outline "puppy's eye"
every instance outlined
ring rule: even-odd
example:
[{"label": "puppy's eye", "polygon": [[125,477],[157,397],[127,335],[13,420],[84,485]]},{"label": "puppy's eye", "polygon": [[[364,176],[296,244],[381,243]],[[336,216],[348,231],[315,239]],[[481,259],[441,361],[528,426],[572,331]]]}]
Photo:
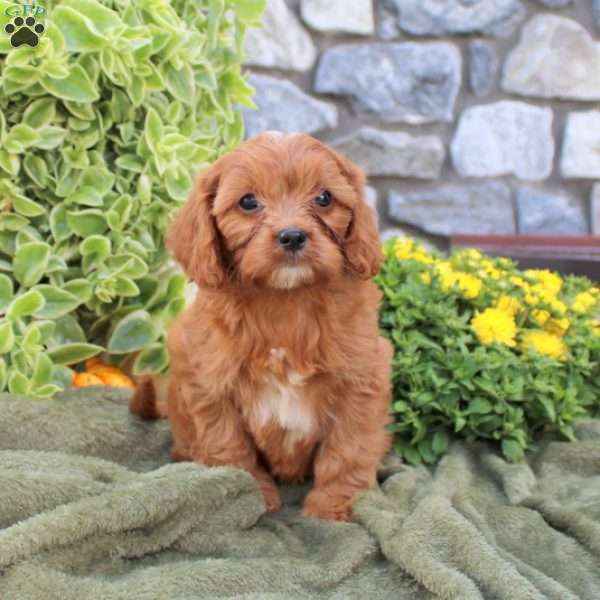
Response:
[{"label": "puppy's eye", "polygon": [[256,211],[259,207],[259,203],[255,195],[251,194],[247,194],[240,199],[239,205],[242,211],[250,213]]},{"label": "puppy's eye", "polygon": [[325,190],[314,199],[314,201],[318,206],[322,207],[326,207],[330,206],[333,200],[331,193],[329,191]]}]

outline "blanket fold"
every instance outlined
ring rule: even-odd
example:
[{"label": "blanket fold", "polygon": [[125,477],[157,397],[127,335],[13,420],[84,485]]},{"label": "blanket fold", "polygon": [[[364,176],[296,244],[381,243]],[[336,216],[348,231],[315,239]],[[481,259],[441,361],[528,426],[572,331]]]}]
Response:
[{"label": "blanket fold", "polygon": [[381,470],[382,487],[361,494],[355,503],[355,523],[335,523],[303,518],[299,509],[309,485],[282,487],[284,510],[268,515],[254,480],[244,471],[168,461],[170,435],[165,421],[144,422],[128,414],[124,392],[90,388],[42,401],[0,394],[0,599],[5,600],[185,600],[208,599],[265,600],[346,599],[453,600],[600,600],[600,421],[578,423],[578,443],[563,443],[548,435],[522,464],[507,464],[491,445],[456,442],[435,468],[388,465]]}]

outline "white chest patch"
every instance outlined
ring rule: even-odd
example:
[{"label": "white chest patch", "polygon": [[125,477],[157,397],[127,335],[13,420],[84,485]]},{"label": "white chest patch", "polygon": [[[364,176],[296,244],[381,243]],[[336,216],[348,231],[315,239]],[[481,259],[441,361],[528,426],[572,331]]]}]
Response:
[{"label": "white chest patch", "polygon": [[[267,378],[265,385],[256,403],[256,420],[259,428],[273,421],[288,433],[289,441],[298,441],[309,436],[314,432],[316,425],[314,417],[302,397],[302,389],[305,383],[305,377],[293,371],[287,371],[285,383],[274,377]],[[286,353],[281,349],[271,349],[271,359],[275,363],[280,363]],[[276,370],[275,364],[271,366]]]},{"label": "white chest patch", "polygon": [[259,397],[257,402],[256,413],[258,424],[262,427],[273,420],[277,422],[281,428],[294,432],[303,437],[310,435],[314,430],[315,425],[314,418],[303,402],[301,394],[301,386],[297,382],[302,379],[297,373],[290,377],[290,383],[285,385],[275,379],[271,379]]}]

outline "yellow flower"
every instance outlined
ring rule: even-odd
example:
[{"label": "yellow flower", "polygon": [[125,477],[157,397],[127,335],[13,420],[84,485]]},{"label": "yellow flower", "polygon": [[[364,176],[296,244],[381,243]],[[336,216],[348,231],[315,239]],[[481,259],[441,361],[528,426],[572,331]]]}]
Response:
[{"label": "yellow flower", "polygon": [[455,276],[456,274],[451,265],[448,261],[439,261],[435,266],[439,276],[442,289],[446,291],[452,286],[455,280]]},{"label": "yellow flower", "polygon": [[512,316],[516,316],[521,309],[521,305],[517,299],[511,296],[505,295],[501,295],[496,302],[496,308]]},{"label": "yellow flower", "polygon": [[410,239],[401,239],[403,238],[397,240],[394,246],[394,250],[397,258],[400,260],[413,260],[425,264],[430,264],[434,262],[433,258],[426,253],[420,246]]},{"label": "yellow flower", "polygon": [[538,295],[534,291],[536,286],[533,286],[529,283],[519,276],[512,276],[508,279],[512,284],[518,287],[523,290],[525,303],[529,305],[534,305],[538,304],[539,300]]},{"label": "yellow flower", "polygon": [[532,330],[524,332],[522,343],[524,349],[537,351],[539,353],[563,361],[566,359],[567,351],[565,344],[559,336],[543,331]]},{"label": "yellow flower", "polygon": [[470,259],[475,260],[479,260],[483,257],[480,251],[474,248],[470,248],[468,249],[467,249],[463,252],[461,254]]},{"label": "yellow flower", "polygon": [[473,248],[470,248],[461,250],[454,254],[450,261],[456,264],[463,262],[469,263],[473,266],[481,261],[483,257],[482,253],[478,250]]},{"label": "yellow flower", "polygon": [[502,272],[494,265],[492,261],[488,260],[482,261],[483,270],[487,276],[494,280],[499,280],[502,276]]},{"label": "yellow flower", "polygon": [[482,285],[482,281],[478,278],[470,274],[460,272],[456,274],[456,283],[463,293],[463,296],[468,299],[473,299],[478,297],[481,291]]},{"label": "yellow flower", "polygon": [[551,299],[550,299],[548,303],[549,303],[554,312],[558,314],[563,315],[567,312],[567,307],[565,303],[555,298]]},{"label": "yellow flower", "polygon": [[452,286],[457,285],[463,293],[463,296],[468,299],[473,299],[479,296],[482,286],[482,281],[474,275],[458,271],[454,271],[451,264],[447,261],[440,261],[434,266],[437,269],[443,291],[448,291]]},{"label": "yellow flower", "polygon": [[548,311],[540,309],[535,309],[531,313],[536,323],[542,326],[550,319],[550,314]]},{"label": "yellow flower", "polygon": [[495,308],[487,308],[482,313],[478,313],[471,321],[471,325],[480,342],[486,345],[494,343],[498,343],[512,347],[516,346],[515,339],[517,328],[514,318],[510,315],[503,311]]},{"label": "yellow flower", "polygon": [[430,273],[426,272],[422,272],[419,276],[422,282],[426,284],[426,285],[430,285],[431,283],[431,277]]},{"label": "yellow flower", "polygon": [[565,318],[561,318],[557,319],[551,319],[545,324],[544,329],[547,332],[555,335],[559,337],[563,337],[570,327],[570,323],[569,319]]},{"label": "yellow flower", "polygon": [[521,277],[517,276],[511,276],[509,280],[512,283],[516,286],[522,288],[528,288],[529,284]]},{"label": "yellow flower", "polygon": [[425,252],[421,250],[417,251],[414,251],[412,259],[423,264],[432,264],[434,261],[432,257],[430,256]]},{"label": "yellow flower", "polygon": [[553,293],[556,294],[561,291],[562,281],[561,277],[557,274],[548,270],[531,269],[524,272],[526,275],[535,279],[541,283],[544,287]]},{"label": "yellow flower", "polygon": [[557,299],[554,292],[542,284],[537,284],[525,289],[525,302],[530,305],[535,305],[541,303],[549,305],[554,312],[562,316],[567,311],[567,307],[565,303]]},{"label": "yellow flower", "polygon": [[573,310],[579,313],[583,313],[596,304],[597,300],[592,293],[588,292],[581,292],[575,296],[572,306]]},{"label": "yellow flower", "polygon": [[440,272],[454,272],[453,268],[451,264],[448,260],[439,260],[435,265],[435,269],[439,271]]},{"label": "yellow flower", "polygon": [[529,305],[535,305],[539,303],[539,297],[535,294],[532,292],[530,288],[524,288],[525,294],[525,302]]},{"label": "yellow flower", "polygon": [[394,246],[394,250],[397,258],[401,260],[405,259],[409,259],[412,252],[413,246],[413,241],[409,239],[401,238],[395,242]]}]

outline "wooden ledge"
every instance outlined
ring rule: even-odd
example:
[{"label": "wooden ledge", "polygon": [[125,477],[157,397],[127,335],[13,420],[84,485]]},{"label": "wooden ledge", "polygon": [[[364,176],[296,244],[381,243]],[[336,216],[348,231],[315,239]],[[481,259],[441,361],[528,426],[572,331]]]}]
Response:
[{"label": "wooden ledge", "polygon": [[516,258],[521,257],[559,259],[557,260],[572,259],[596,262],[600,262],[600,236],[560,236],[538,235],[464,235],[450,236],[450,248],[467,247],[474,247],[493,255],[505,255]]},{"label": "wooden ledge", "polygon": [[572,274],[583,275],[595,281],[600,281],[600,236],[559,236],[537,235],[468,235],[454,235],[449,238],[450,249],[473,247],[493,256],[504,256],[516,260],[522,268],[548,268],[564,274]]}]

